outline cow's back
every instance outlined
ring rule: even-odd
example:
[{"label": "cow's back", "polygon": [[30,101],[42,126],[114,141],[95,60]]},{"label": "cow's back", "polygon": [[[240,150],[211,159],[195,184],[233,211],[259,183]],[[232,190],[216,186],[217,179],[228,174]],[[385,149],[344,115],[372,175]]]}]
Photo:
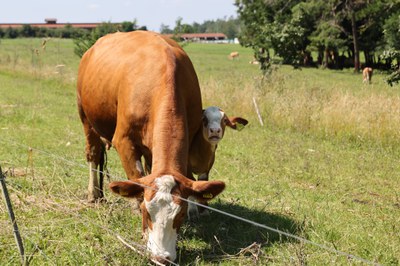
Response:
[{"label": "cow's back", "polygon": [[[78,83],[78,104],[93,127],[100,135],[111,141],[115,128],[119,109],[125,113],[129,112],[131,121],[136,126],[142,127],[151,113],[154,105],[162,92],[166,83],[173,82],[175,87],[171,89],[178,94],[186,108],[189,117],[195,118],[198,122],[189,124],[190,132],[195,132],[199,125],[201,110],[201,97],[197,77],[191,63],[186,54],[176,43],[157,34],[151,32],[135,31],[137,32],[109,34],[98,40],[94,46],[87,51],[83,57],[79,68]],[[175,71],[175,80],[171,80],[167,75],[167,71]]]}]

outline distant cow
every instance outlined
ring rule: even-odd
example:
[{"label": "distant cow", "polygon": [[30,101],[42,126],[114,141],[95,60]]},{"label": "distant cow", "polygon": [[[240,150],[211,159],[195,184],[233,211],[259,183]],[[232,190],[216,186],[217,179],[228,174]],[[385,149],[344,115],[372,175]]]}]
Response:
[{"label": "distant cow", "polygon": [[239,56],[239,52],[235,51],[236,52],[231,52],[228,57],[230,58],[228,59],[234,60],[236,57],[238,60]]},{"label": "distant cow", "polygon": [[254,59],[250,61],[249,60],[249,64],[258,65],[259,63],[259,61],[255,59]]},{"label": "distant cow", "polygon": [[[200,90],[196,73],[188,56],[175,41],[153,32],[140,31],[125,33],[114,33],[101,38],[84,54],[79,67],[77,90],[78,107],[86,138],[86,155],[90,170],[88,200],[96,200],[102,197],[101,188],[98,183],[96,170],[102,159],[104,146],[101,137],[116,148],[129,181],[111,182],[110,189],[123,197],[144,199],[141,205],[143,231],[148,233],[147,248],[156,260],[163,263],[167,260],[175,260],[177,233],[184,219],[188,205],[185,199],[193,197],[201,201],[211,200],[224,190],[225,184],[219,181],[194,181],[188,178],[189,148],[195,134],[201,127],[202,107]],[[142,156],[152,163],[151,174],[143,177],[138,165]]]},{"label": "distant cow", "polygon": [[371,67],[368,67],[364,68],[362,73],[363,75],[363,83],[369,83],[367,84],[371,83],[372,76],[373,72],[373,69]]}]

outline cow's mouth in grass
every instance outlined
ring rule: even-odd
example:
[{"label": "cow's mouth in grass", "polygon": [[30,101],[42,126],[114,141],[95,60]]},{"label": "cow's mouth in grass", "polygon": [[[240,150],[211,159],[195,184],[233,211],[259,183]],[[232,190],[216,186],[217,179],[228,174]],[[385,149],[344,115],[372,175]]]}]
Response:
[{"label": "cow's mouth in grass", "polygon": [[219,141],[220,139],[220,137],[218,136],[213,136],[209,137],[209,140],[215,142]]}]

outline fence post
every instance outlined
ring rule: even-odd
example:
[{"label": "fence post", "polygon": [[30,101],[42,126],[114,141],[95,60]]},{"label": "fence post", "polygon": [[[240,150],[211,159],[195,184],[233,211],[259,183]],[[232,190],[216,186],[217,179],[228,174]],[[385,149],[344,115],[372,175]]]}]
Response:
[{"label": "fence post", "polygon": [[6,185],[5,178],[0,165],[0,178],[1,186],[4,198],[11,221],[13,228],[14,235],[21,257],[23,266],[25,263],[25,257],[23,244],[19,231],[18,227],[12,207],[11,201],[9,197],[8,191]]},{"label": "fence post", "polygon": [[257,105],[255,97],[253,97],[253,102],[258,118],[261,125],[262,126],[264,126],[263,120],[262,119],[261,114],[259,110],[258,105]]}]

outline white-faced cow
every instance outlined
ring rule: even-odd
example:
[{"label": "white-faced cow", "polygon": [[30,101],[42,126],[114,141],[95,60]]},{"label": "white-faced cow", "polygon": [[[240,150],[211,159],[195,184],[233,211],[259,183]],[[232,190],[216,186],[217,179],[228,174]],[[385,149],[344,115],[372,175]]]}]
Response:
[{"label": "white-faced cow", "polygon": [[[84,54],[79,67],[77,94],[78,107],[86,138],[86,154],[90,169],[89,191],[88,200],[96,200],[102,197],[101,190],[97,180],[96,170],[102,158],[103,139],[110,143],[116,148],[129,181],[111,182],[110,187],[113,192],[128,198],[144,198],[141,205],[143,230],[148,232],[147,248],[157,261],[175,260],[177,232],[184,219],[188,204],[184,199],[194,197],[200,200],[210,200],[224,190],[225,184],[219,181],[193,181],[188,178],[189,147],[196,133],[201,126],[202,106],[198,80],[192,64],[186,53],[174,41],[153,32],[135,31],[136,32],[111,34],[101,38]],[[152,163],[151,174],[143,177],[137,166],[142,155]]]},{"label": "white-faced cow", "polygon": [[[190,148],[189,155],[189,165],[192,173],[198,175],[198,180],[209,181],[209,173],[215,161],[215,154],[218,144],[222,139],[224,135],[226,126],[236,130],[240,127],[247,125],[248,121],[246,119],[239,117],[228,117],[219,107],[213,106],[203,110],[202,125],[201,129],[196,134]],[[198,216],[197,210],[197,206],[190,204],[189,207],[189,211],[190,217],[194,217]],[[204,208],[199,208],[204,214],[209,213]],[[202,204],[207,205],[203,200]]]}]

